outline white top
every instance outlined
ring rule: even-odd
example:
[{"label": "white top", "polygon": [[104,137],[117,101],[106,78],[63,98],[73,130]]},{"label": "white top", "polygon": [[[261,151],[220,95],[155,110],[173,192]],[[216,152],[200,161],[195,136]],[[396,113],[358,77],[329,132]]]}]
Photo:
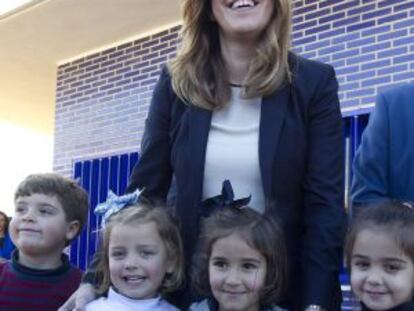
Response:
[{"label": "white top", "polygon": [[174,306],[170,304],[159,296],[155,298],[149,299],[132,299],[124,296],[118,293],[111,288],[110,288],[108,292],[108,296],[99,298],[91,302],[86,305],[86,311],[137,311],[135,310],[144,311],[179,311],[179,309]]},{"label": "white top", "polygon": [[251,194],[252,196],[249,206],[263,214],[265,207],[265,201],[259,164],[259,132],[261,105],[262,98],[258,97],[246,99],[241,96],[241,87],[231,87],[231,97],[229,105],[222,109],[213,112],[211,124],[206,150],[206,154],[203,187],[203,200],[221,194],[222,182],[227,179],[231,182],[236,199],[247,197]]}]

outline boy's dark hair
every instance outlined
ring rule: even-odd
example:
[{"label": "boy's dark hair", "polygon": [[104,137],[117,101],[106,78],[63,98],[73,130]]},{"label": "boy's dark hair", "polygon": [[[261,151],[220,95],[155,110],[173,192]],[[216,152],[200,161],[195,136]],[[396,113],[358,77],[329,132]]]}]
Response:
[{"label": "boy's dark hair", "polygon": [[262,254],[266,261],[267,267],[265,283],[260,296],[260,304],[265,306],[277,303],[281,298],[287,286],[288,262],[287,257],[287,253],[283,231],[276,219],[268,215],[263,216],[248,207],[237,208],[231,207],[227,207],[214,213],[203,221],[199,241],[192,265],[192,284],[197,292],[202,295],[213,298],[209,280],[209,261],[213,245],[218,239],[223,238],[235,233],[245,240],[248,245]]},{"label": "boy's dark hair", "polygon": [[[87,192],[76,182],[70,179],[55,173],[43,173],[41,174],[33,174],[26,177],[18,186],[14,196],[15,201],[20,197],[33,195],[34,194],[42,194],[50,196],[56,196],[62,206],[68,222],[75,221],[79,221],[79,230],[77,234],[73,239],[75,239],[80,233],[87,218],[89,205]],[[71,243],[67,240],[67,244]]]},{"label": "boy's dark hair", "polygon": [[359,233],[364,230],[369,229],[381,230],[385,234],[393,238],[400,249],[414,262],[414,204],[409,202],[403,202],[395,200],[390,201],[378,204],[366,206],[359,212],[351,224],[347,235],[345,249],[346,262],[349,269],[351,268],[351,262],[354,245]]},{"label": "boy's dark hair", "polygon": [[102,278],[100,282],[97,290],[99,294],[103,294],[107,292],[111,284],[109,269],[109,244],[112,231],[115,226],[120,225],[127,225],[132,226],[151,222],[155,223],[159,235],[166,249],[168,258],[173,261],[173,272],[166,275],[161,285],[160,292],[162,294],[170,293],[178,289],[182,284],[184,280],[184,256],[182,242],[179,230],[175,220],[165,207],[158,205],[139,204],[128,206],[110,217],[104,228],[101,232],[101,242],[97,264],[95,270]]}]

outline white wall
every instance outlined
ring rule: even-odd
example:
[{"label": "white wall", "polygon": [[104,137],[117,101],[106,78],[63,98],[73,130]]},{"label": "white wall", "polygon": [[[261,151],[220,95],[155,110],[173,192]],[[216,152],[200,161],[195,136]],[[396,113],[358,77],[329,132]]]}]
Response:
[{"label": "white wall", "polygon": [[19,182],[31,173],[48,172],[52,171],[53,153],[53,135],[49,135],[42,132],[38,132],[10,123],[4,122],[0,122],[1,151],[0,154],[0,210],[4,211],[7,215],[12,216],[14,211],[13,200],[14,192]]}]

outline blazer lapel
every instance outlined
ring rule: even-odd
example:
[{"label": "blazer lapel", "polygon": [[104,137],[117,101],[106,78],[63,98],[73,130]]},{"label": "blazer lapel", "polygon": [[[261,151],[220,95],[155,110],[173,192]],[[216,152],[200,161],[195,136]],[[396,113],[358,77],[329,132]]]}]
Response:
[{"label": "blazer lapel", "polygon": [[290,87],[287,86],[280,91],[263,98],[262,102],[261,111],[259,142],[259,158],[264,194],[267,199],[272,198],[271,188],[272,182],[272,170],[280,133],[284,120],[289,99]]},{"label": "blazer lapel", "polygon": [[197,201],[193,203],[197,203],[201,200],[202,194],[202,188],[204,173],[205,161],[206,147],[212,116],[212,112],[208,110],[193,106],[191,106],[190,109],[189,134],[189,152],[191,152],[191,162],[186,165],[192,166],[189,170],[191,179],[187,182],[196,184],[195,191],[192,195],[193,199]]}]

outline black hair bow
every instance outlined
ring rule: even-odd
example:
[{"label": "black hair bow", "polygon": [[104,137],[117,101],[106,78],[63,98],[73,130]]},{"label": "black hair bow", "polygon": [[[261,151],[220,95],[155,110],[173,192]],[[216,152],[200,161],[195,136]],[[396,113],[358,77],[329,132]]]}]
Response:
[{"label": "black hair bow", "polygon": [[234,199],[234,194],[232,186],[229,180],[224,180],[222,185],[222,189],[221,194],[207,199],[202,202],[201,205],[200,213],[202,217],[207,217],[217,210],[220,210],[226,208],[231,208],[240,209],[245,206],[249,203],[251,199],[251,194],[247,197],[235,200]]}]

